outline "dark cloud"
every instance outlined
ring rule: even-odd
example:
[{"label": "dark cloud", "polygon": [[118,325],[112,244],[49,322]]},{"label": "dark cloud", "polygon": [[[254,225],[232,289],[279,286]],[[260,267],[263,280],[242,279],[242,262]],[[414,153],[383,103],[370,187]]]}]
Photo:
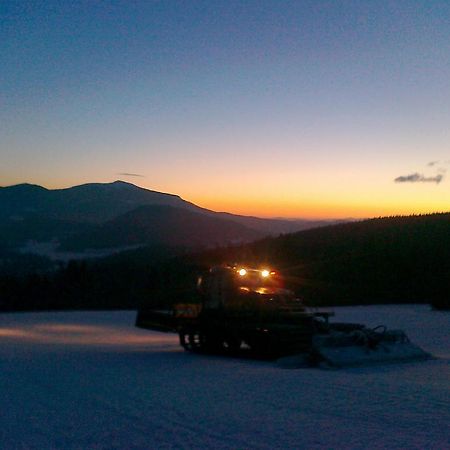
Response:
[{"label": "dark cloud", "polygon": [[432,161],[428,163],[427,166],[432,167],[438,164],[440,161]]},{"label": "dark cloud", "polygon": [[117,175],[128,177],[145,177],[145,175],[132,173],[118,173]]},{"label": "dark cloud", "polygon": [[409,183],[422,182],[433,182],[439,184],[442,180],[444,176],[443,174],[439,174],[435,176],[429,177],[427,177],[422,174],[416,173],[415,173],[405,176],[401,176],[397,177],[394,181],[398,183],[411,182]]}]

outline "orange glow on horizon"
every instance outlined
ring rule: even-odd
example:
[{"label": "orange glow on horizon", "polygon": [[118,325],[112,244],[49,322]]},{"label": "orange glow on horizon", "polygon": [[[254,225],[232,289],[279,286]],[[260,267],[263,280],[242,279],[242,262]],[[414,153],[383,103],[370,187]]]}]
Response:
[{"label": "orange glow on horizon", "polygon": [[435,204],[420,204],[414,205],[413,202],[401,205],[398,205],[393,202],[384,202],[363,203],[338,201],[334,204],[331,202],[320,202],[314,203],[292,204],[287,202],[271,203],[259,202],[244,200],[203,200],[201,199],[192,201],[196,204],[208,209],[219,212],[225,212],[234,214],[267,218],[304,219],[314,220],[333,219],[360,219],[389,216],[440,213],[450,211],[450,206]]},{"label": "orange glow on horizon", "polygon": [[[319,185],[312,188],[309,179],[302,185],[289,187],[278,183],[276,189],[270,187],[269,183],[263,184],[262,181],[242,183],[230,183],[231,187],[222,183],[214,184],[198,179],[188,185],[180,183],[149,183],[144,180],[124,180],[143,188],[164,193],[178,195],[183,199],[198,206],[215,211],[254,217],[316,220],[331,219],[359,219],[400,215],[425,214],[450,211],[450,202],[443,185],[414,185],[402,186],[396,185],[388,178],[384,184],[378,185],[377,181],[365,185],[349,181],[336,184],[334,188],[329,185]],[[92,182],[92,179],[74,179],[67,181],[53,179],[47,183],[39,180],[28,180],[28,182],[40,185],[48,189],[61,189]],[[97,178],[94,182],[109,183],[121,177]],[[23,180],[11,180],[2,186],[20,184]],[[204,187],[209,183],[211,188],[206,193]]]}]

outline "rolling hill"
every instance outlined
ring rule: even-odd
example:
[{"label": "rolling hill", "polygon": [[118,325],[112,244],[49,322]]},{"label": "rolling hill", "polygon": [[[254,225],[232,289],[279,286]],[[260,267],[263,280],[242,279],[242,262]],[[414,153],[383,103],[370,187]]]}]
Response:
[{"label": "rolling hill", "polygon": [[119,240],[121,244],[131,245],[135,242],[145,242],[145,246],[101,259],[58,266],[56,270],[43,272],[36,269],[27,275],[21,276],[0,271],[0,310],[136,308],[141,303],[164,306],[174,301],[195,302],[196,294],[195,285],[198,275],[210,266],[227,263],[236,263],[251,266],[266,266],[278,271],[285,277],[287,286],[293,289],[311,306],[348,305],[361,305],[387,303],[430,303],[437,308],[450,309],[450,213],[419,216],[382,218],[324,227],[272,238],[266,238],[250,243],[200,251],[196,248],[180,249],[169,245],[167,240],[171,235],[175,244],[184,245],[188,242],[211,247],[216,246],[213,233],[217,232],[231,240],[246,233],[249,239],[255,238],[254,231],[240,228],[235,224],[204,216],[196,217],[197,213],[166,206],[141,207],[66,242],[80,248],[98,245],[106,246]]},{"label": "rolling hill", "polygon": [[347,304],[432,302],[435,306],[450,307],[450,213],[415,216],[380,218],[313,229],[274,238],[268,238],[244,246],[206,253],[202,257],[203,264],[208,265],[231,261],[240,261],[251,264],[267,263],[287,276],[288,281],[313,305],[328,304],[342,305]]},{"label": "rolling hill", "polygon": [[92,183],[61,189],[50,190],[37,185],[23,184],[0,188],[0,218],[4,219],[13,216],[24,216],[37,215],[59,220],[83,222],[98,224],[105,222],[136,208],[143,205],[166,205],[193,210],[202,210],[199,207],[183,200],[179,196],[157,192],[141,188],[132,184],[121,181],[110,183]]},{"label": "rolling hill", "polygon": [[62,247],[67,250],[81,251],[87,249],[95,249],[144,245],[149,246],[156,245],[179,246],[190,248],[205,248],[247,242],[263,237],[263,233],[232,221],[166,205],[149,205],[137,208],[96,227],[90,231],[76,235],[63,241]]},{"label": "rolling hill", "polygon": [[[199,221],[198,227],[204,231],[205,238],[195,237],[195,233],[185,232],[186,236],[191,235],[194,240],[192,245],[200,245],[203,241],[208,246],[214,243],[243,242],[266,235],[276,235],[327,224],[323,221],[265,219],[212,211],[198,206],[175,195],[149,190],[121,181],[110,183],[91,183],[64,189],[51,190],[37,185],[23,184],[0,188],[0,247],[18,248],[31,240],[42,242],[56,242],[65,241],[67,246],[75,246],[76,239],[81,243],[82,239],[73,236],[83,235],[85,239],[91,239],[91,246],[95,248],[104,247],[106,243],[106,236],[99,234],[99,227],[104,226],[104,230],[109,237],[108,245],[112,247],[120,247],[123,241],[137,241],[131,235],[143,237],[138,243],[145,243],[149,241],[164,241],[171,231],[162,221],[158,222],[163,228],[157,229],[156,223],[150,226],[150,221],[157,218],[151,209],[144,210],[139,208],[150,206],[166,206],[178,209],[178,213],[172,215],[170,226],[179,236],[173,240],[178,242],[183,219],[191,227],[193,219]],[[141,223],[146,222],[146,233],[136,231],[137,222]],[[97,244],[92,241],[96,233],[100,240]],[[143,217],[146,213],[150,214],[147,219]],[[116,242],[112,241],[112,236],[116,236]],[[128,230],[126,220],[130,220]],[[187,239],[180,239],[185,244]]]}]

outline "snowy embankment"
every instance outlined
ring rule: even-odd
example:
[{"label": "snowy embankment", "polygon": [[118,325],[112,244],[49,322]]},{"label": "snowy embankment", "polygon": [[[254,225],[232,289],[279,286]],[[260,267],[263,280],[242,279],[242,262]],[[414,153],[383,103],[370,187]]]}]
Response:
[{"label": "snowy embankment", "polygon": [[336,307],[336,320],[358,322],[404,329],[412,340],[440,358],[432,361],[330,371],[315,369],[283,370],[268,362],[188,354],[179,348],[176,335],[151,332],[134,328],[135,312],[87,312],[6,314],[0,315],[0,448],[72,449],[185,448],[243,449],[254,448],[398,448],[437,449],[450,448],[450,313],[430,310],[429,306],[408,306]]}]

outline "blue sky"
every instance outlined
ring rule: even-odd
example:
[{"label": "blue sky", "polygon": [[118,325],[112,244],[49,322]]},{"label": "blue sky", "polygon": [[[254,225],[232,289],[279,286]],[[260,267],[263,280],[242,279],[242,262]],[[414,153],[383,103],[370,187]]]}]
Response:
[{"label": "blue sky", "polygon": [[[0,185],[29,182],[55,187],[121,178],[152,189],[175,193],[204,206],[248,214],[323,217],[365,216],[432,211],[448,209],[449,191],[446,174],[450,153],[450,3],[435,1],[167,1],[43,2],[1,2],[1,39]],[[396,178],[416,173],[431,181],[441,173],[441,182],[393,182]],[[143,175],[127,178],[123,173]]]}]

